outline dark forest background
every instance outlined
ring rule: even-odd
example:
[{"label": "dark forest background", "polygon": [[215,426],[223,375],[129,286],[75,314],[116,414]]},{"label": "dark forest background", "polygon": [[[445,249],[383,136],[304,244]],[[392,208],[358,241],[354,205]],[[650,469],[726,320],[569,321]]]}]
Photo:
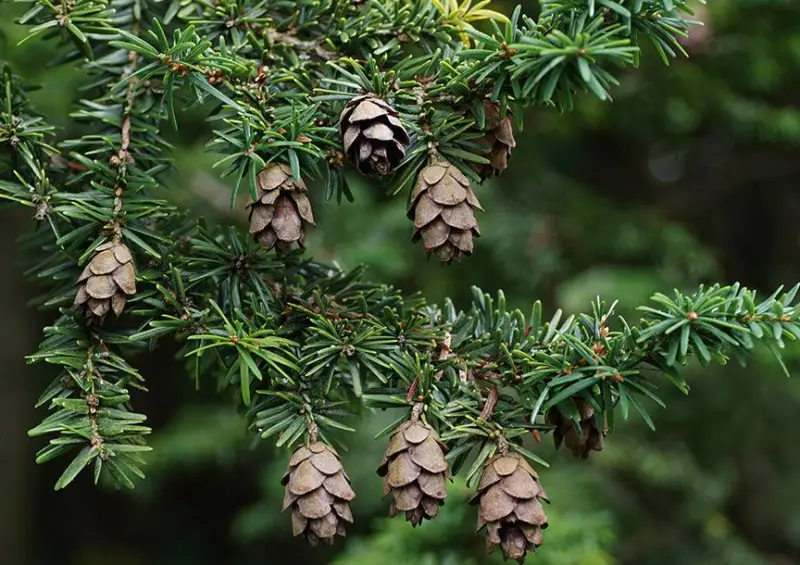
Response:
[{"label": "dark forest background", "polygon": [[[764,291],[800,280],[800,3],[796,0],[715,0],[698,14],[708,24],[685,43],[692,57],[667,66],[646,46],[643,67],[625,75],[611,105],[584,95],[575,111],[565,116],[546,108],[529,111],[508,172],[478,189],[487,212],[480,218],[483,234],[474,256],[451,268],[426,260],[412,243],[401,200],[391,200],[358,178],[352,178],[357,202],[340,206],[317,199],[318,226],[310,238],[310,254],[348,267],[368,263],[372,277],[438,300],[447,295],[466,304],[471,283],[491,292],[502,287],[513,306],[543,299],[547,310],[585,311],[596,294],[621,301],[622,313],[629,315],[655,291],[690,287],[705,281],[739,282]],[[23,355],[32,352],[51,316],[25,306],[37,289],[22,279],[16,237],[34,224],[26,212],[8,208],[0,226],[0,454],[0,563],[6,565],[249,565],[275,563],[370,565],[391,559],[394,565],[478,565],[501,562],[500,556],[485,557],[480,538],[472,536],[473,510],[458,501],[469,494],[457,481],[441,517],[415,531],[400,519],[388,521],[375,471],[384,443],[370,440],[386,418],[378,414],[365,425],[344,460],[359,494],[354,507],[357,523],[347,543],[316,551],[291,538],[289,517],[279,515],[284,455],[266,442],[253,445],[238,414],[209,386],[197,391],[167,348],[137,360],[151,392],[135,397],[136,409],[147,414],[154,429],[148,479],[130,493],[94,488],[86,476],[62,493],[51,489],[61,470],[59,463],[38,467],[32,462],[40,442],[25,435],[41,415],[32,406],[51,376],[45,367],[26,367]],[[545,444],[540,451],[553,465],[541,475],[553,503],[545,545],[531,562],[543,565],[789,565],[800,563],[800,377],[787,379],[765,351],[746,366],[690,371],[691,395],[664,388],[667,410],[655,410],[656,433],[634,417],[608,440],[606,450],[585,464]],[[19,73],[44,87],[34,95],[39,109],[61,126],[64,138],[76,134],[66,117],[85,77],[68,68],[48,66],[58,55],[57,46],[34,41],[17,46],[25,31],[10,23],[22,4],[0,2],[0,52]],[[214,158],[201,152],[209,130],[201,114],[186,113],[170,140],[177,146],[177,171],[170,178],[174,199],[217,222],[242,222],[227,209],[228,188],[209,171]],[[800,346],[786,354],[789,368],[800,374]]]}]

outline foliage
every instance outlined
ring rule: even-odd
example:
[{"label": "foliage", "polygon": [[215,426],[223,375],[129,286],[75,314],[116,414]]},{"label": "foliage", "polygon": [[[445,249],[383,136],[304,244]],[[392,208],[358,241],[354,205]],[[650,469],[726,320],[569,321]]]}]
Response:
[{"label": "foliage", "polygon": [[[21,22],[33,25],[28,34],[62,36],[91,58],[85,67],[95,80],[75,118],[88,123],[89,134],[59,142],[61,154],[49,143],[51,129],[31,110],[17,78],[6,72],[4,86],[2,189],[4,198],[31,207],[43,227],[27,241],[26,250],[40,249],[28,272],[49,285],[40,305],[64,308],[31,361],[47,361],[62,370],[39,403],[51,403],[55,412],[31,433],[58,433],[38,460],[80,449],[56,486],[66,486],[86,465],[126,486],[141,474],[146,428],[130,406],[129,390],[142,380],[125,358],[170,336],[179,340],[196,383],[213,378],[220,389],[235,389],[256,433],[288,446],[305,439],[312,422],[325,439],[351,427],[349,416],[369,407],[398,409],[401,422],[415,403],[425,404],[425,416],[452,446],[451,465],[472,479],[495,450],[506,445],[543,464],[521,441],[533,431],[548,432],[542,416],[553,407],[574,421],[579,417],[571,398],[579,395],[594,406],[601,426],[614,429],[615,416],[634,411],[649,421],[646,403],[656,399],[650,368],[662,373],[682,390],[689,390],[678,369],[693,355],[703,363],[724,362],[761,342],[776,351],[798,336],[794,290],[759,301],[741,286],[701,288],[692,294],[656,295],[637,325],[616,317],[599,299],[590,314],[545,320],[538,302],[529,317],[476,289],[465,312],[447,302],[440,308],[363,279],[361,271],[343,272],[297,255],[268,256],[237,231],[205,226],[154,195],[167,172],[169,147],[159,130],[165,120],[178,125],[180,105],[207,105],[217,129],[208,150],[223,155],[218,164],[236,180],[230,203],[237,205],[240,192],[255,194],[258,173],[271,161],[287,162],[296,177],[314,178],[330,200],[353,197],[335,154],[343,149],[333,124],[345,101],[363,90],[390,98],[413,137],[404,162],[383,183],[391,195],[407,189],[433,152],[447,158],[477,182],[468,164],[485,162],[470,142],[480,136],[482,98],[488,95],[519,118],[525,105],[546,104],[569,110],[577,93],[587,89],[603,100],[616,82],[610,68],[636,63],[638,38],[647,36],[664,56],[676,53],[688,9],[682,2],[544,2],[537,21],[519,12],[483,33],[470,26],[470,11],[422,2],[372,2],[360,9],[347,2],[173,2],[170,6],[138,0],[118,0],[109,8],[97,1],[58,5],[36,1]],[[92,326],[69,308],[78,271],[105,241],[125,241],[136,253],[140,290],[120,322]],[[461,48],[464,32],[475,44]]]}]

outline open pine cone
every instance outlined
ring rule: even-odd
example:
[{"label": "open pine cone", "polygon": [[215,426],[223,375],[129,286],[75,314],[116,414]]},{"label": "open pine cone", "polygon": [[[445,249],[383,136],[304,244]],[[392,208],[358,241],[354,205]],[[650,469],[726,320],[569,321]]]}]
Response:
[{"label": "open pine cone", "polygon": [[594,408],[582,398],[574,398],[580,413],[580,419],[578,423],[581,433],[576,430],[572,421],[561,414],[557,407],[550,409],[545,417],[549,424],[554,425],[553,435],[556,448],[560,448],[562,442],[569,448],[575,457],[588,458],[591,451],[601,451],[604,446],[604,431],[597,427]]},{"label": "open pine cone", "polygon": [[409,137],[393,107],[385,101],[371,94],[366,94],[352,99],[347,103],[340,117],[338,125],[340,138],[349,161],[363,174],[374,174],[385,175],[390,173],[405,156],[405,148],[410,142]]},{"label": "open pine cone", "polygon": [[473,168],[483,180],[502,174],[507,167],[512,151],[517,145],[513,133],[513,127],[510,113],[501,118],[499,105],[484,99],[483,103],[485,118],[485,135],[476,141],[485,148],[482,155],[491,161],[487,164],[474,164]]},{"label": "open pine cone", "polygon": [[378,474],[384,478],[384,497],[391,493],[392,497],[389,515],[394,516],[400,511],[405,513],[406,519],[414,526],[420,525],[424,519],[431,519],[435,518],[447,495],[445,481],[449,476],[448,464],[444,456],[445,446],[440,442],[437,433],[429,426],[422,423],[408,421],[401,425],[392,435],[382,463],[378,469]]},{"label": "open pine cone", "polygon": [[412,192],[408,215],[414,222],[415,231],[412,240],[417,241],[422,238],[426,252],[435,254],[443,262],[458,261],[465,255],[470,255],[473,250],[473,237],[479,237],[480,233],[474,211],[483,209],[471,188],[469,179],[455,166],[444,160],[430,163],[419,173],[416,184]]},{"label": "open pine cone", "polygon": [[108,242],[99,246],[79,277],[77,291],[74,304],[84,311],[88,318],[102,321],[111,310],[116,315],[120,315],[123,311],[128,298],[136,293],[136,271],[131,253],[127,246],[121,243]]},{"label": "open pine cone", "polygon": [[249,231],[267,250],[277,247],[281,251],[289,251],[295,242],[304,248],[305,240],[305,224],[314,225],[314,218],[305,183],[301,180],[295,181],[290,167],[282,163],[275,163],[267,166],[257,175],[257,200],[248,205],[250,209],[249,220],[250,224]]},{"label": "open pine cone", "polygon": [[513,559],[522,563],[528,551],[535,551],[543,542],[542,530],[547,529],[548,523],[541,502],[548,499],[538,480],[538,475],[523,458],[516,454],[496,455],[485,464],[476,494],[471,499],[470,504],[479,504],[476,532],[486,527],[486,541],[490,554],[499,544],[506,559]]},{"label": "open pine cone", "polygon": [[322,442],[314,442],[307,446],[301,446],[295,450],[290,459],[288,469],[281,482],[285,487],[283,511],[291,507],[293,532],[295,536],[303,535],[312,546],[321,543],[331,545],[336,535],[346,536],[345,522],[352,523],[353,519],[349,503],[356,496],[335,450]]}]

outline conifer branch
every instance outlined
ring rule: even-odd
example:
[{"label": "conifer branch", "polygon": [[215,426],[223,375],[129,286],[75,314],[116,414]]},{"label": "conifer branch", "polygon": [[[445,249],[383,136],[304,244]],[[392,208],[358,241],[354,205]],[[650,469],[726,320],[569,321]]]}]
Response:
[{"label": "conifer branch", "polygon": [[[662,376],[687,393],[681,370],[692,357],[704,365],[740,357],[760,344],[776,353],[800,336],[796,287],[757,302],[755,293],[738,285],[702,287],[692,293],[655,294],[637,323],[629,323],[598,299],[590,312],[545,320],[538,302],[528,316],[477,289],[464,311],[447,300],[440,307],[365,279],[361,268],[348,272],[305,258],[299,250],[314,219],[307,183],[324,187],[328,199],[352,199],[344,172],[345,160],[395,194],[407,189],[414,237],[445,262],[469,255],[479,232],[475,212],[483,209],[473,188],[507,168],[525,106],[538,103],[568,109],[582,91],[606,99],[617,78],[609,71],[638,62],[638,40],[649,38],[665,58],[677,54],[692,11],[683,0],[544,0],[537,21],[516,10],[507,18],[466,1],[374,0],[361,6],[346,0],[218,2],[180,2],[169,8],[150,0],[76,1],[59,5],[35,0],[21,20],[36,35],[70,40],[89,61],[93,95],[73,116],[90,122],[92,133],[58,144],[63,156],[49,143],[53,129],[28,106],[23,83],[5,70],[0,118],[0,197],[35,209],[35,218],[50,225],[30,238],[32,276],[49,283],[41,306],[62,308],[31,361],[54,364],[60,373],[38,402],[53,411],[31,434],[56,436],[37,456],[39,462],[78,450],[55,487],[64,488],[91,463],[97,482],[105,471],[118,485],[131,486],[143,467],[145,417],[131,410],[129,388],[143,388],[141,375],[121,356],[121,351],[151,349],[167,338],[178,342],[197,383],[212,380],[247,413],[253,433],[294,450],[284,482],[295,531],[315,543],[343,534],[353,493],[334,447],[366,408],[394,408],[399,419],[379,435],[390,436],[390,451],[380,469],[397,506],[413,524],[434,516],[444,498],[444,476],[461,471],[473,485],[489,541],[516,559],[539,546],[546,519],[539,501],[547,498],[530,463],[545,465],[524,440],[548,433],[582,457],[602,448],[604,436],[633,410],[652,426],[649,403],[662,403],[655,391]],[[230,207],[239,208],[242,191],[249,193],[249,232],[193,224],[184,212],[151,194],[163,184],[170,148],[159,131],[165,118],[175,126],[181,101],[194,107],[210,101],[215,128],[208,150],[223,154],[217,165],[234,180]],[[489,484],[511,482],[516,471],[523,487],[508,505],[528,526],[510,525],[484,508]],[[330,501],[324,512],[310,512],[299,500],[307,495]]]}]

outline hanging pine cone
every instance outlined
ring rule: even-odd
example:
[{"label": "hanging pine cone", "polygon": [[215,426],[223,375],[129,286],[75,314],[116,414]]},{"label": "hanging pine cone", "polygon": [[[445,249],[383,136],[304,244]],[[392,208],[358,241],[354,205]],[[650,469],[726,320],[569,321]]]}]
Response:
[{"label": "hanging pine cone", "polygon": [[371,94],[366,94],[352,99],[347,103],[341,115],[338,125],[340,138],[349,161],[363,174],[372,174],[387,175],[405,157],[405,148],[410,142],[409,137],[393,107],[383,100]]},{"label": "hanging pine cone", "polygon": [[345,522],[352,523],[353,519],[349,503],[355,496],[346,473],[335,450],[322,442],[314,442],[309,445],[297,448],[291,456],[288,469],[280,482],[286,486],[282,511],[291,507],[293,532],[295,536],[303,535],[312,546],[321,543],[328,545],[332,544],[336,535],[346,537]]},{"label": "hanging pine cone", "polygon": [[555,427],[553,434],[556,449],[560,448],[562,442],[569,448],[575,457],[587,459],[591,451],[602,451],[604,444],[604,432],[597,426],[594,408],[582,398],[574,398],[580,414],[580,421],[578,422],[581,432],[576,431],[573,421],[567,418],[555,407],[549,410],[546,417],[547,422]]},{"label": "hanging pine cone", "polygon": [[419,174],[411,196],[408,218],[413,219],[415,230],[412,241],[423,240],[426,252],[435,254],[443,262],[458,261],[465,255],[470,255],[473,250],[473,237],[481,236],[473,209],[484,210],[471,188],[469,180],[458,168],[446,161],[438,161],[428,164]]},{"label": "hanging pine cone", "polygon": [[90,319],[103,320],[110,310],[116,315],[120,315],[123,311],[128,297],[136,294],[136,272],[131,253],[125,244],[109,242],[101,245],[97,248],[94,255],[84,269],[78,279],[78,286],[74,304],[84,311],[86,316]]},{"label": "hanging pine cone", "polygon": [[486,541],[490,554],[499,544],[506,559],[513,559],[522,563],[527,551],[535,551],[543,542],[543,530],[547,528],[548,523],[541,502],[546,501],[547,497],[538,480],[538,475],[523,458],[516,454],[498,455],[488,461],[484,467],[476,494],[471,499],[470,504],[479,504],[476,532],[486,527]]},{"label": "hanging pine cone", "polygon": [[507,167],[512,150],[517,146],[513,133],[513,127],[510,113],[501,118],[499,105],[484,99],[483,103],[485,118],[485,135],[477,140],[484,148],[483,154],[490,162],[486,164],[474,164],[473,168],[483,180],[502,174]]},{"label": "hanging pine cone", "polygon": [[383,497],[392,494],[390,515],[395,516],[399,511],[405,513],[406,519],[414,526],[420,525],[424,519],[431,519],[435,518],[447,495],[445,484],[445,479],[450,477],[447,462],[444,455],[445,446],[440,442],[437,433],[429,426],[422,423],[409,421],[401,425],[392,435],[382,463],[378,469],[378,475],[384,477]]},{"label": "hanging pine cone", "polygon": [[250,211],[249,220],[250,224],[249,231],[267,250],[277,247],[280,251],[289,251],[294,243],[304,248],[305,240],[305,224],[315,225],[311,204],[306,194],[307,190],[304,181],[295,181],[290,167],[282,163],[275,163],[268,166],[257,175],[257,200],[249,204]]}]

